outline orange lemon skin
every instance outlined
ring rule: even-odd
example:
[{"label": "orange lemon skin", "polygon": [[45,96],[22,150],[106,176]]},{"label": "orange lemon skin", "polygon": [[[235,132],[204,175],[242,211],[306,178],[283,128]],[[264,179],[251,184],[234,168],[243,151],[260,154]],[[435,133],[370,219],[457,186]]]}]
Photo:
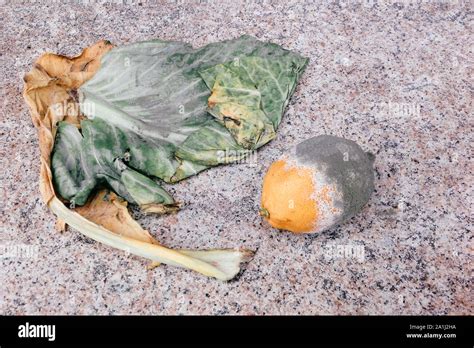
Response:
[{"label": "orange lemon skin", "polygon": [[296,233],[309,233],[313,231],[318,218],[318,208],[316,202],[312,197],[315,187],[314,187],[312,170],[306,167],[300,167],[289,165],[285,159],[280,159],[272,164],[267,172],[263,182],[260,213],[264,216],[271,226]]}]

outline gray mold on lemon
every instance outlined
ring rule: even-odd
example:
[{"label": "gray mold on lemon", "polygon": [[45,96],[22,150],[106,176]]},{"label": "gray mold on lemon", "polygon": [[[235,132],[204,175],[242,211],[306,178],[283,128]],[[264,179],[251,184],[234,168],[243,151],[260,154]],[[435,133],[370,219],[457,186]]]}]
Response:
[{"label": "gray mold on lemon", "polygon": [[335,202],[335,207],[342,210],[342,214],[336,223],[339,223],[356,215],[368,201],[374,189],[374,175],[373,164],[375,157],[373,154],[364,152],[360,146],[353,141],[345,139],[340,137],[328,135],[321,135],[306,140],[298,144],[295,149],[295,154],[299,163],[310,166],[324,173],[325,177],[342,192],[342,201],[339,200]]}]

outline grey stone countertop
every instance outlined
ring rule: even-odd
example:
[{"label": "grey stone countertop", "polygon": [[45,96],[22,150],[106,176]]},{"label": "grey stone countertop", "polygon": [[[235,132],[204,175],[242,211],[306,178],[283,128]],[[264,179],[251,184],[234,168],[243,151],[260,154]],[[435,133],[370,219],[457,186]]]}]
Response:
[{"label": "grey stone countertop", "polygon": [[[0,314],[420,314],[473,314],[472,282],[473,250],[472,210],[473,167],[472,4],[464,1],[397,2],[383,1],[297,2],[239,1],[173,2],[94,2],[0,2],[2,107],[0,130],[1,201],[0,210]],[[188,205],[176,215],[140,217],[140,222],[166,246],[188,248],[243,247],[258,250],[239,278],[225,284],[190,271],[164,266],[147,271],[147,261],[89,240],[71,229],[62,235],[54,230],[55,218],[42,202],[38,191],[39,155],[37,135],[22,95],[22,77],[44,51],[73,56],[99,39],[107,39],[118,45],[153,38],[186,41],[197,47],[212,42],[232,38],[246,33],[302,53],[311,60],[288,107],[276,139],[260,150],[256,161],[213,168],[169,188],[174,196]],[[376,155],[376,190],[368,204],[357,217],[320,235],[296,235],[271,229],[258,215],[262,179],[268,166],[293,144],[317,134],[332,134],[351,139]]]}]

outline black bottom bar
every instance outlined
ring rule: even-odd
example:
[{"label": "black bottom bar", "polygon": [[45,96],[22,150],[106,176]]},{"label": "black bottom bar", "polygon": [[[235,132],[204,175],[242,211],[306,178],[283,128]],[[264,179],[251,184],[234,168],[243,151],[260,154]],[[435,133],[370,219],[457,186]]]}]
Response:
[{"label": "black bottom bar", "polygon": [[19,316],[15,317],[0,317],[1,329],[0,344],[1,348],[16,346],[55,346],[126,345],[135,346],[151,344],[155,346],[214,344],[219,345],[233,344],[246,345],[283,344],[292,346],[301,346],[311,344],[337,345],[418,346],[472,347],[474,327],[472,317],[428,317],[412,316],[396,317],[392,316],[320,317],[303,316],[299,317],[187,317],[157,317],[127,316],[123,317],[59,316],[40,317],[36,316]]}]

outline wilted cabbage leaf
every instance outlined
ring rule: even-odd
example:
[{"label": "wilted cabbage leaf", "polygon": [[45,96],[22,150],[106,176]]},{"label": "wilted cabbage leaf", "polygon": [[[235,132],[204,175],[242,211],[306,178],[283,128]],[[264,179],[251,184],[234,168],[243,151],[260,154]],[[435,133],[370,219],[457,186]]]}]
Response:
[{"label": "wilted cabbage leaf", "polygon": [[[43,200],[58,217],[59,226],[69,225],[95,240],[160,263],[184,267],[221,280],[231,280],[240,270],[240,263],[247,261],[253,252],[241,249],[187,250],[172,250],[161,245],[131,217],[127,209],[127,202],[136,203],[146,212],[166,212],[178,209],[173,199],[157,182],[157,178],[170,183],[178,181],[212,166],[238,160],[274,137],[285,107],[308,60],[275,44],[261,42],[245,36],[238,39],[211,44],[195,50],[189,44],[156,40],[115,48],[109,41],[101,41],[83,51],[81,55],[73,58],[48,53],[41,56],[25,78],[24,97],[30,108],[32,119],[38,131],[41,163],[40,188]],[[77,208],[67,209],[63,201],[71,202]]]},{"label": "wilted cabbage leaf", "polygon": [[85,204],[92,191],[104,184],[128,201],[139,205],[146,211],[174,209],[173,199],[153,178],[174,182],[195,174],[211,166],[235,161],[274,138],[285,107],[308,60],[275,44],[261,42],[249,36],[244,36],[238,39],[215,43],[196,49],[185,43],[154,40],[115,48],[103,56],[100,71],[79,89],[80,108],[89,119],[81,121],[80,129],[68,123],[59,123],[52,161],[52,167],[55,186],[62,197],[79,205]]}]

